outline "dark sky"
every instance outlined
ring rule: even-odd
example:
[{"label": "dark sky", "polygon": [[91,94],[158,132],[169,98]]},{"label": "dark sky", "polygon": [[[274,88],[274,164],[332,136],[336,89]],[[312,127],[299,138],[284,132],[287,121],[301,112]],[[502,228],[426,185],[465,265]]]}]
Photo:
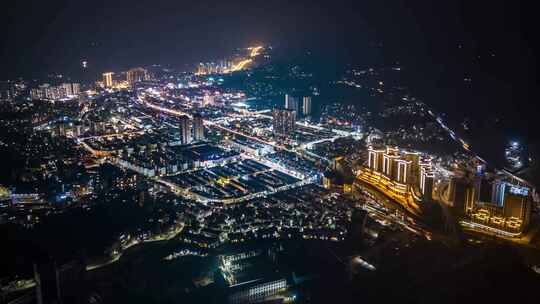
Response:
[{"label": "dark sky", "polygon": [[529,39],[534,37],[534,30],[526,31],[527,13],[534,21],[534,15],[527,12],[529,8],[513,1],[341,1],[271,1],[237,1],[233,0],[221,1],[163,1],[159,0],[115,1],[37,1],[18,0],[1,3],[0,17],[2,36],[0,48],[2,77],[65,70],[78,65],[83,58],[96,67],[113,69],[125,66],[152,63],[166,63],[176,66],[217,56],[227,50],[259,41],[280,46],[318,48],[328,51],[337,50],[354,57],[364,46],[373,41],[382,42],[387,46],[386,52],[392,52],[406,59],[417,58],[427,62],[443,62],[453,55],[451,51],[461,40],[466,47],[478,49],[483,52],[498,51],[501,61],[523,63],[523,57],[530,61]]}]

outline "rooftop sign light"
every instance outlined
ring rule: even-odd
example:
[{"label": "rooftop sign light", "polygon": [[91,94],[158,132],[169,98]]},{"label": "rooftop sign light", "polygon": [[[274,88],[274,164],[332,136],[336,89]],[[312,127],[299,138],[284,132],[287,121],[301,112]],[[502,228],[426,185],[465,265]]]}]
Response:
[{"label": "rooftop sign light", "polygon": [[516,195],[523,196],[528,196],[529,189],[525,187],[521,187],[513,185],[509,185],[509,193]]}]

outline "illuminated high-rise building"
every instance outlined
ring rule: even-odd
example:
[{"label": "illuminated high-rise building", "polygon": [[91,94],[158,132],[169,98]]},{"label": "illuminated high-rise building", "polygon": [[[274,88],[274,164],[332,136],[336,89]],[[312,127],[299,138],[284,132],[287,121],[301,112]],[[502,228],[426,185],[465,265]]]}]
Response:
[{"label": "illuminated high-rise building", "polygon": [[46,99],[53,100],[61,99],[66,97],[67,96],[65,88],[62,86],[46,86],[44,90],[44,94]]},{"label": "illuminated high-rise building", "polygon": [[70,96],[74,95],[72,83],[64,83],[61,85],[65,91],[65,93],[69,96]]},{"label": "illuminated high-rise building", "polygon": [[522,225],[521,229],[525,229],[528,225],[530,221],[531,211],[532,208],[529,194],[530,190],[528,187],[524,186],[516,185],[507,183],[504,190],[503,199],[503,213],[505,218],[509,219],[507,225],[511,222],[515,225],[519,224],[518,220],[522,221]]},{"label": "illuminated high-rise building", "polygon": [[106,72],[108,73],[103,73],[103,85],[107,88],[112,87],[113,85],[113,79],[112,77],[113,73],[111,72]]},{"label": "illuminated high-rise building", "polygon": [[359,179],[392,194],[395,200],[407,207],[418,210],[420,207],[420,202],[431,200],[434,186],[434,176],[432,169],[431,158],[428,157],[418,152],[401,150],[396,147],[375,148],[369,145],[368,154],[367,167],[360,170]]},{"label": "illuminated high-rise building", "polygon": [[72,91],[73,95],[76,95],[80,94],[80,84],[78,83],[72,83]]},{"label": "illuminated high-rise building", "polygon": [[408,183],[411,178],[411,174],[410,172],[412,165],[411,167],[412,162],[410,160],[402,159],[396,159],[394,163],[395,168],[394,171],[393,177],[399,182],[404,183]]},{"label": "illuminated high-rise building", "polygon": [[408,173],[408,183],[415,184],[419,183],[421,174],[421,168],[425,168],[427,171],[432,172],[432,158],[415,151],[402,151],[403,158],[410,162],[410,167]]},{"label": "illuminated high-rise building", "polygon": [[44,91],[44,89],[40,88],[35,88],[31,89],[30,94],[32,100],[40,100],[45,98]]},{"label": "illuminated high-rise building", "polygon": [[431,169],[432,168],[426,167],[421,167],[420,180],[420,189],[422,194],[424,198],[428,199],[432,199],[433,190],[434,184],[434,174]]},{"label": "illuminated high-rise building", "polygon": [[370,147],[368,151],[368,167],[374,170],[375,171],[382,171],[382,168],[383,156],[386,151],[386,149],[380,148],[381,149],[376,149],[372,147]]},{"label": "illuminated high-rise building", "polygon": [[181,116],[179,119],[179,125],[181,140],[182,144],[188,144],[192,142],[192,137],[191,124],[190,120],[188,116]]},{"label": "illuminated high-rise building", "polygon": [[14,83],[10,81],[1,81],[0,84],[0,100],[11,100],[16,94]]},{"label": "illuminated high-rise building", "polygon": [[197,69],[196,74],[198,75],[202,75],[206,74],[206,68],[204,63],[200,63],[197,65]]},{"label": "illuminated high-rise building", "polygon": [[303,115],[306,116],[306,117],[311,115],[312,111],[312,101],[310,96],[304,96],[303,98],[302,109]]},{"label": "illuminated high-rise building", "polygon": [[431,163],[431,158],[427,157],[422,158],[420,153],[412,151],[400,151],[397,147],[375,148],[370,146],[368,150],[368,168],[378,172],[382,173],[393,180],[403,184],[419,185],[421,178],[421,172],[423,172],[425,177],[431,176],[432,172]]},{"label": "illuminated high-rise building", "polygon": [[502,176],[497,176],[494,180],[487,176],[477,176],[470,189],[471,197],[466,203],[464,210],[468,220],[472,222],[475,228],[488,231],[495,232],[502,235],[512,237],[518,235],[526,229],[530,221],[531,209],[531,188],[526,182],[510,174]]},{"label": "illuminated high-rise building", "polygon": [[496,205],[500,207],[504,206],[506,191],[505,191],[508,184],[504,182],[496,182],[492,184],[491,195],[491,202]]},{"label": "illuminated high-rise building", "polygon": [[193,115],[193,140],[196,141],[201,141],[205,139],[204,128],[203,119],[201,114],[198,113]]},{"label": "illuminated high-rise building", "polygon": [[273,131],[276,136],[281,137],[291,137],[294,133],[296,121],[296,111],[288,109],[283,109],[275,108],[272,113],[273,117]]},{"label": "illuminated high-rise building", "polygon": [[46,83],[41,85],[40,84],[39,89],[41,92],[42,99],[46,99],[47,98],[47,94],[46,93],[47,89],[51,87],[50,84]]},{"label": "illuminated high-rise building", "polygon": [[135,83],[144,81],[148,79],[148,74],[146,69],[142,68],[134,68],[127,71],[127,81],[129,85],[133,87]]},{"label": "illuminated high-rise building", "polygon": [[205,94],[203,97],[202,106],[206,106],[210,105],[210,106],[214,105],[215,99],[215,97],[213,95],[209,94]]},{"label": "illuminated high-rise building", "polygon": [[396,178],[397,172],[398,163],[396,162],[400,159],[399,151],[397,148],[387,147],[387,151],[383,155],[383,164],[382,171],[385,175],[394,179]]},{"label": "illuminated high-rise building", "polygon": [[466,182],[463,178],[451,177],[447,188],[445,192],[445,200],[452,206],[457,210],[472,210],[474,203],[474,188]]},{"label": "illuminated high-rise building", "polygon": [[44,89],[44,95],[46,99],[52,100],[57,98],[56,89],[56,87],[49,86]]},{"label": "illuminated high-rise building", "polygon": [[285,103],[284,105],[285,109],[294,111],[295,113],[295,118],[297,114],[299,109],[299,102],[298,98],[292,96],[288,94],[286,94],[285,97]]},{"label": "illuminated high-rise building", "polygon": [[38,88],[34,88],[30,90],[30,97],[34,100],[45,99],[52,100],[56,100],[74,96],[80,94],[80,85],[77,83],[63,83],[57,86],[52,86],[48,84],[41,84]]}]

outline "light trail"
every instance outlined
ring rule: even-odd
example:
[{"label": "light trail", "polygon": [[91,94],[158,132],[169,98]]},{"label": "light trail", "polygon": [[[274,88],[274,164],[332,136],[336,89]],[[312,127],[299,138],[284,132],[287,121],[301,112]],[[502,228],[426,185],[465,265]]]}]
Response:
[{"label": "light trail", "polygon": [[144,131],[135,131],[131,132],[126,132],[110,134],[94,136],[84,137],[77,138],[80,140],[94,139],[107,138],[112,138],[121,136],[132,135],[141,135],[145,133]]},{"label": "light trail", "polygon": [[459,222],[463,227],[469,228],[474,231],[480,232],[489,233],[499,236],[512,237],[516,237],[521,235],[522,233],[521,232],[515,233],[508,232],[503,230],[473,222],[463,220]]},{"label": "light trail", "polygon": [[252,59],[246,59],[237,63],[235,66],[231,67],[230,72],[240,71],[241,70],[245,68],[246,66],[252,62]]},{"label": "light trail", "polygon": [[258,46],[256,47],[248,48],[250,51],[249,58],[241,61],[229,69],[229,72],[234,72],[239,71],[244,69],[250,64],[254,61],[251,58],[257,57],[256,56],[260,55],[260,50],[264,48],[262,46]]},{"label": "light trail", "polygon": [[186,116],[192,119],[192,115],[188,113],[170,109],[168,108],[161,107],[152,103],[144,101],[142,101],[143,105],[145,105],[156,110],[179,116]]},{"label": "light trail", "polygon": [[260,53],[259,51],[264,48],[262,46],[259,46],[251,48],[250,57],[255,57],[259,55]]}]

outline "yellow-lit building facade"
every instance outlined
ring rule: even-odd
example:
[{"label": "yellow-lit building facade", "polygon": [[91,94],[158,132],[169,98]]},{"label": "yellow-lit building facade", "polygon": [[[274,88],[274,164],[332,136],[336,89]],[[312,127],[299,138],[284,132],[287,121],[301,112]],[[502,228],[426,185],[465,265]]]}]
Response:
[{"label": "yellow-lit building facade", "polygon": [[133,68],[129,70],[128,70],[126,74],[126,79],[130,87],[134,87],[135,83],[144,81],[149,79],[147,70],[143,68]]},{"label": "yellow-lit building facade", "polygon": [[468,189],[468,194],[465,203],[465,226],[472,227],[478,230],[483,230],[505,236],[512,237],[520,235],[529,225],[531,213],[531,189],[518,181],[514,180],[498,180],[488,184],[491,195],[491,199],[485,199],[479,194],[482,190],[481,187],[487,185],[478,183]]},{"label": "yellow-lit building facade", "polygon": [[103,73],[103,83],[104,87],[109,88],[113,86],[113,73],[111,72],[105,72],[107,73]]},{"label": "yellow-lit building facade", "polygon": [[430,158],[418,152],[408,151],[402,151],[396,147],[392,147],[376,148],[371,145],[368,149],[367,167],[362,168],[357,176],[360,180],[369,184],[380,190],[410,210],[418,210],[420,206],[420,202],[425,199],[431,199],[434,179],[433,178],[432,163]]}]

